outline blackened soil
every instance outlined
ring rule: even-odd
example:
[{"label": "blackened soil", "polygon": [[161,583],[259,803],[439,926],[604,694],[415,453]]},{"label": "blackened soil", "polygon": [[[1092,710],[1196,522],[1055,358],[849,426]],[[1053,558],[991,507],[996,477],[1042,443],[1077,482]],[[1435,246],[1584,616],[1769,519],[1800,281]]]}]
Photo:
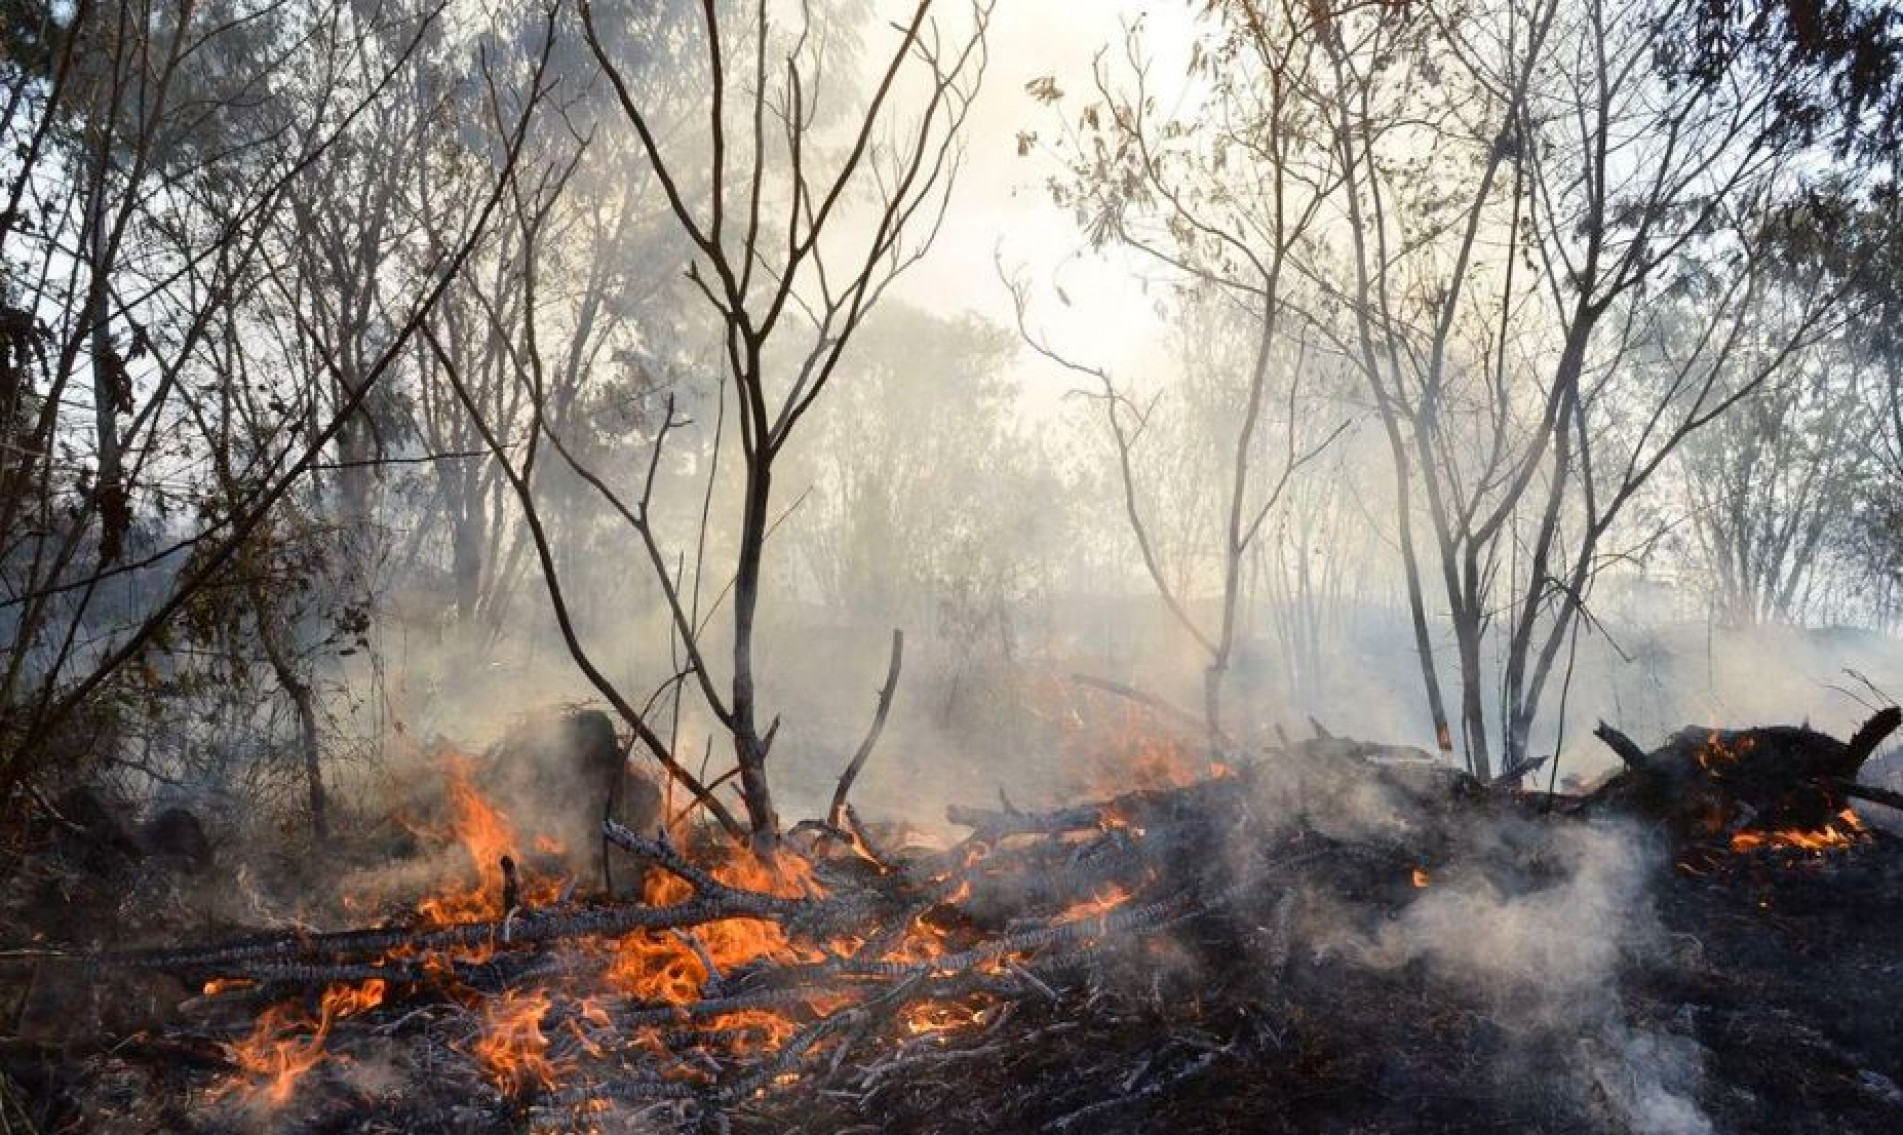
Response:
[{"label": "blackened soil", "polygon": [[[1662,939],[1620,979],[1598,1019],[1617,1023],[1613,1035],[1641,1039],[1613,1054],[1598,1027],[1527,1028],[1527,1006],[1486,990],[1453,987],[1416,964],[1386,971],[1278,945],[1273,927],[1232,922],[1186,930],[1166,954],[1124,955],[1077,1004],[1025,1003],[985,1037],[947,1039],[945,1053],[878,1080],[872,1093],[789,1091],[741,1122],[745,1129],[763,1131],[1328,1132],[1563,1132],[1896,1133],[1903,1125],[1903,845],[1882,836],[1854,848],[1823,853],[1690,854],[1696,865],[1667,861],[1651,894]],[[1621,1066],[1640,1091],[1653,1074],[1683,1089],[1693,1107],[1640,1110],[1615,1103]],[[1665,1038],[1656,1054],[1644,1038]]]}]

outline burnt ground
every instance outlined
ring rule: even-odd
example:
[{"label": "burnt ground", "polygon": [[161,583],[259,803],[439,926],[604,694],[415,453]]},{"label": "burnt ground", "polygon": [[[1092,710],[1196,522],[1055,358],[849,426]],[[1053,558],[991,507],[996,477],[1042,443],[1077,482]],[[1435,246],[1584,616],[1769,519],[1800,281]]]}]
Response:
[{"label": "burnt ground", "polygon": [[[1472,848],[1440,853],[1422,887],[1395,858],[1308,833],[1279,848],[1285,883],[1204,915],[1037,969],[1033,993],[967,999],[978,1024],[911,1036],[902,1028],[844,1060],[757,1094],[720,1117],[735,1131],[1103,1131],[1392,1132],[1895,1132],[1903,1126],[1903,842],[1879,832],[1830,851],[1668,849],[1639,829],[1551,819],[1515,822]],[[457,1052],[405,1056],[412,1081],[332,1080],[265,1119],[237,1122],[203,1106],[208,1086],[229,1072],[217,1047],[188,1029],[195,990],[165,974],[109,974],[16,956],[38,942],[213,941],[243,927],[251,889],[322,888],[324,867],[286,851],[264,870],[120,856],[83,839],[41,838],[7,852],[7,963],[1,967],[0,1130],[25,1131],[638,1131],[674,1129],[662,1104],[609,1115],[554,1109],[533,1090],[508,1099],[457,1073]],[[358,859],[391,854],[387,845],[369,842]]]},{"label": "burnt ground", "polygon": [[1683,867],[1663,872],[1652,893],[1664,947],[1646,964],[1628,967],[1605,1009],[1622,1021],[1621,1029],[1695,1041],[1695,1100],[1707,1126],[1667,1110],[1648,1119],[1612,1105],[1610,1076],[1582,1070],[1604,1047],[1592,1031],[1528,1028],[1524,1008],[1475,988],[1452,987],[1420,962],[1382,973],[1344,956],[1305,962],[1297,955],[1268,973],[1263,960],[1279,954],[1271,932],[1228,924],[1181,935],[1180,947],[1198,954],[1198,966],[1127,1001],[1129,1010],[1079,1013],[1063,1004],[1024,1003],[1002,1036],[960,1059],[957,1040],[945,1044],[946,1058],[890,1083],[872,1101],[806,1099],[766,1113],[757,1130],[944,1132],[969,1131],[1083,1131],[1396,1132],[1709,1130],[1740,1133],[1892,1133],[1903,1123],[1903,843],[1881,837],[1857,847],[1821,853],[1770,851],[1725,857],[1697,873]]},{"label": "burnt ground", "polygon": [[1684,961],[1649,975],[1639,992],[1662,1009],[1689,1017],[1692,1034],[1707,1051],[1711,1088],[1706,1105],[1725,1130],[1774,1132],[1895,1131],[1903,1128],[1903,844],[1881,834],[1875,843],[1831,854],[1761,853],[1726,860],[1712,877],[1676,874],[1660,895],[1664,923],[1686,943]]}]

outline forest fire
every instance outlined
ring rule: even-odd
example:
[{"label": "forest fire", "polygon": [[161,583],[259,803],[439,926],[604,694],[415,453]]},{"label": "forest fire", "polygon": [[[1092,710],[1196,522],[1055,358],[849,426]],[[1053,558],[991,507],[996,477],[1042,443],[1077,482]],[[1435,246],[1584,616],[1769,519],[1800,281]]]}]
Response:
[{"label": "forest fire", "polygon": [[[787,1048],[816,1020],[823,1025],[863,1000],[852,988],[820,988],[760,1005],[726,991],[754,971],[827,971],[857,958],[867,973],[916,973],[916,980],[962,980],[961,973],[1008,981],[1042,941],[1089,940],[1114,929],[1112,921],[1156,875],[1147,868],[1126,884],[1107,879],[1066,903],[1020,946],[989,948],[973,938],[959,907],[972,899],[974,880],[995,848],[987,838],[967,841],[953,866],[933,872],[925,885],[936,894],[892,930],[849,924],[817,938],[792,933],[781,918],[743,913],[611,934],[579,934],[569,941],[564,977],[483,991],[472,975],[511,957],[511,931],[531,934],[549,908],[561,909],[569,884],[515,867],[521,840],[505,808],[486,796],[471,760],[453,755],[442,764],[447,823],[418,833],[453,843],[467,861],[474,883],[449,883],[415,902],[415,929],[362,963],[369,971],[386,970],[414,997],[431,986],[475,1014],[478,1024],[464,1051],[488,1082],[508,1098],[560,1090],[577,1061],[600,1063],[641,1051],[661,1059],[660,1080],[706,1085],[709,1060],[766,1059]],[[234,1070],[227,1088],[273,1108],[283,1108],[324,1059],[336,1022],[377,1007],[391,992],[390,978],[328,985],[313,1017],[294,998],[264,1007],[247,1039],[228,1046]],[[691,858],[654,843],[656,861],[640,876],[638,911],[686,910],[710,899],[709,889],[749,897],[765,907],[823,905],[837,898],[815,873],[826,864],[786,848],[766,858],[730,846],[700,842]],[[961,996],[925,998],[894,1006],[897,1036],[945,1036],[990,1022],[996,997],[976,991]],[[1145,807],[1135,798],[1106,803],[1090,826],[1102,840],[1141,839]],[[203,984],[207,996],[255,993],[258,979],[239,973],[214,976]],[[699,1037],[685,1059],[663,1035],[685,1025]],[[456,945],[429,946],[430,934],[456,934]],[[465,926],[498,925],[497,933],[468,937]],[[776,1085],[799,1079],[782,1073]]]},{"label": "forest fire", "polygon": [[1526,1131],[1532,1135],[1903,1130],[1903,746],[1903,267],[1903,0],[540,0],[222,0],[168,4],[4,0],[0,23],[0,1133],[459,1134]]},{"label": "forest fire", "polygon": [[[664,1052],[658,1022],[694,1023],[705,1041],[731,1058],[772,1054],[799,1033],[802,1019],[852,1004],[850,995],[819,989],[778,1009],[740,1006],[702,1016],[688,1012],[733,975],[757,967],[823,966],[847,955],[869,956],[879,966],[927,966],[949,953],[951,930],[934,916],[971,895],[968,877],[906,923],[903,932],[872,945],[869,931],[834,935],[825,942],[799,942],[773,917],[716,917],[694,925],[631,930],[621,935],[579,935],[570,944],[574,958],[591,961],[560,982],[482,992],[461,975],[501,957],[510,925],[530,926],[542,907],[558,904],[569,883],[515,868],[519,836],[505,809],[485,795],[470,760],[453,754],[442,763],[449,820],[442,828],[417,827],[420,834],[452,841],[468,861],[475,882],[448,884],[414,903],[419,934],[499,921],[503,935],[445,949],[421,949],[402,941],[366,963],[438,984],[449,997],[475,1011],[481,1024],[466,1051],[495,1088],[510,1098],[558,1088],[573,1060],[554,1053],[571,1048],[589,1060],[611,1060],[620,1049]],[[291,1101],[301,1080],[322,1064],[335,1022],[378,1006],[389,990],[387,979],[375,978],[356,984],[332,984],[313,1018],[293,999],[263,1009],[248,1039],[227,1047],[236,1072],[224,1091],[244,1090],[249,1099],[277,1108]],[[699,897],[694,879],[791,904],[823,901],[828,893],[809,860],[786,849],[766,859],[740,849],[711,844],[675,870],[649,868],[640,879],[640,905],[657,911],[691,906]],[[984,1022],[983,1003],[932,1001],[905,1008],[899,1019],[907,1036],[950,1031]],[[1099,917],[1131,899],[1123,888],[1108,884],[1062,912],[1060,923]],[[256,990],[254,978],[213,977],[202,985],[207,997]],[[617,1006],[635,1006],[658,1023],[626,1031],[617,1024]],[[659,1074],[693,1083],[706,1073],[691,1062],[670,1062]],[[976,843],[967,851],[966,869],[978,863],[985,848]],[[997,972],[1007,953],[985,960],[982,971]],[[558,849],[545,843],[537,851],[545,857]]]},{"label": "forest fire", "polygon": [[[969,838],[868,864],[846,839],[790,838],[760,855],[703,827],[649,839],[608,820],[601,829],[614,848],[643,865],[624,893],[575,894],[575,884],[515,867],[523,832],[469,764],[444,766],[445,821],[419,861],[466,873],[401,906],[413,912],[392,924],[127,955],[118,962],[200,973],[206,994],[234,1007],[259,1005],[244,1037],[221,1047],[228,1065],[207,1098],[284,1119],[329,1107],[370,1106],[423,1125],[447,1123],[401,1110],[483,1100],[497,1117],[537,1117],[546,1129],[599,1128],[624,1107],[688,1128],[713,1115],[750,1113],[778,1126],[796,1106],[843,1118],[871,1101],[884,1078],[941,1061],[1026,1060],[1044,1044],[1096,1043],[1143,1019],[1159,1030],[1119,1078],[1135,1085],[1161,1067],[1188,1078],[1252,1044],[1258,1060],[1280,1060],[1279,1030],[1206,1040],[1207,1031],[1254,1016],[1248,992],[1301,925],[1288,909],[1297,891],[1322,888],[1382,934],[1499,887],[1514,866],[1460,849],[1461,818],[1514,812],[1555,850],[1542,858],[1569,863],[1579,839],[1597,840],[1595,856],[1631,854],[1576,817],[1596,807],[1645,808],[1676,824],[1672,797],[1605,795],[1557,800],[1504,787],[1475,790],[1469,778],[1388,759],[1389,750],[1326,736],[1183,786],[1147,787],[1057,810],[950,808]],[[1406,808],[1383,816],[1370,843],[1259,810],[1262,793],[1290,778],[1324,810],[1377,789]],[[1802,797],[1803,753],[1839,745],[1818,733],[1760,731],[1754,746],[1726,736],[1728,785],[1753,792],[1765,753],[1781,749],[1768,798]],[[1874,842],[1846,808],[1821,828],[1768,829],[1758,843],[1737,832],[1733,848],[1854,849]],[[1708,809],[1709,784],[1695,753],[1716,754],[1703,734],[1645,755],[1634,769],[1700,767],[1699,779],[1666,778]],[[415,1102],[363,1097],[368,1051],[387,1064],[392,1043],[417,1081]],[[1340,992],[1368,976],[1332,969],[1306,1019],[1325,1034],[1341,1011]],[[1138,1106],[1139,1094],[1113,1092],[1103,1100],[1058,1096],[1065,1113]],[[1494,880],[1489,888],[1429,886],[1453,859],[1462,878]]]},{"label": "forest fire", "polygon": [[1768,848],[1796,850],[1818,853],[1853,846],[1861,840],[1869,838],[1867,829],[1852,810],[1844,808],[1833,821],[1817,829],[1782,829],[1769,831],[1741,830],[1732,835],[1729,845],[1732,851],[1745,852]]},{"label": "forest fire", "polygon": [[[643,1004],[684,1006],[700,1000],[712,981],[731,970],[766,960],[781,964],[820,961],[822,950],[795,947],[778,923],[758,918],[713,919],[694,929],[637,930],[614,938],[582,937],[574,943],[577,952],[606,959],[598,969],[606,990]],[[555,1086],[560,1078],[542,1024],[558,1006],[575,1019],[606,1028],[612,1021],[595,994],[576,988],[506,988],[498,994],[481,994],[455,979],[459,968],[493,959],[498,943],[484,942],[463,950],[422,952],[400,944],[370,964],[395,967],[407,963],[448,983],[450,994],[478,1008],[483,1023],[468,1051],[498,1088],[511,1096]],[[465,854],[476,880],[468,885],[451,884],[415,902],[419,928],[447,928],[512,916],[557,901],[566,881],[516,869],[519,840],[506,810],[483,794],[470,759],[452,753],[443,763],[449,821],[442,830],[418,829],[450,840]],[[256,1098],[278,1107],[290,1100],[299,1081],[325,1059],[325,1043],[335,1021],[377,1006],[388,988],[383,978],[330,986],[314,1019],[291,1000],[265,1008],[249,1038],[228,1048],[238,1076]],[[719,852],[707,869],[710,877],[729,885],[787,899],[812,899],[824,894],[807,863],[789,853],[765,861],[738,850]],[[795,1021],[782,1014],[758,1010],[739,1010],[710,1018],[708,1030],[729,1036],[737,1053],[771,1050],[794,1033]],[[655,908],[691,901],[695,888],[676,875],[650,870],[641,882],[642,902]],[[922,924],[891,951],[898,960],[942,952],[936,933]],[[211,978],[203,984],[206,997],[252,989],[256,983],[247,978]],[[538,836],[538,855],[559,855],[560,847]]]}]

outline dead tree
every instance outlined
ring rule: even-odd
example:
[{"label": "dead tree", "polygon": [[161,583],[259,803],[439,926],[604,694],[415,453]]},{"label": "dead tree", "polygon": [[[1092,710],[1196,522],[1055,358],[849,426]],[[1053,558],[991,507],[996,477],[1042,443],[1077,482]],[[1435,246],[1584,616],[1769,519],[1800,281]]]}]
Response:
[{"label": "dead tree", "polygon": [[[705,153],[688,156],[664,147],[643,96],[628,82],[589,3],[580,6],[584,36],[692,252],[686,278],[716,316],[724,365],[723,396],[733,398],[740,445],[741,495],[730,589],[731,637],[726,690],[717,681],[701,620],[680,593],[672,560],[648,513],[655,473],[668,432],[679,425],[671,408],[655,438],[643,497],[630,505],[556,433],[538,390],[532,395],[531,425],[635,532],[661,585],[694,688],[731,738],[751,840],[763,848],[778,838],[778,820],[766,771],[771,728],[758,701],[755,634],[768,537],[773,524],[775,461],[837,371],[852,336],[893,278],[920,258],[936,231],[960,160],[959,133],[984,70],[988,3],[974,4],[967,27],[947,36],[933,17],[933,0],[919,2],[893,43],[841,157],[823,172],[816,122],[821,81],[830,81],[820,35],[807,23],[788,30],[769,17],[767,4],[743,6],[738,28],[709,0],[702,14],[710,82]],[[654,755],[679,778],[682,765],[632,702],[617,694],[611,699]],[[552,598],[559,587],[544,535],[535,538]],[[599,676],[564,617],[565,636],[578,665]],[[529,477],[514,476],[518,499],[536,529]],[[709,173],[703,190],[681,174],[703,160]],[[870,217],[850,217],[857,194],[871,196]],[[906,113],[901,100],[914,87],[919,102]]]}]

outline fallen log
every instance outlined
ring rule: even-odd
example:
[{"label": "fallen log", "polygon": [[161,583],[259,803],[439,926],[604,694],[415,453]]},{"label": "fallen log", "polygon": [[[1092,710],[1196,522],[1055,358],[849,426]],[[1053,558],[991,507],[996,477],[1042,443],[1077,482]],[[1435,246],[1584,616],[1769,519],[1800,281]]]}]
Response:
[{"label": "fallen log", "polygon": [[1843,813],[1852,794],[1870,798],[1870,790],[1856,783],[1857,773],[1882,741],[1903,723],[1903,711],[1891,706],[1871,716],[1847,742],[1806,727],[1784,725],[1731,730],[1698,726],[1684,728],[1649,753],[1618,730],[1602,722],[1594,734],[1620,757],[1625,767],[1590,796],[1589,804],[1640,815],[1660,822],[1681,839],[1729,837],[1741,831],[1819,830]]},{"label": "fallen log", "polygon": [[1837,779],[1830,782],[1836,789],[1846,795],[1903,811],[1903,793],[1851,780]]},{"label": "fallen log", "polygon": [[427,929],[392,927],[262,937],[200,948],[132,950],[92,954],[87,963],[99,968],[162,969],[196,971],[275,959],[345,959],[354,955],[379,955],[398,950],[432,953],[525,946],[575,938],[622,935],[637,930],[684,928],[734,918],[767,918],[788,913],[787,899],[724,887],[724,893],[660,907],[626,906],[563,914],[540,914],[453,924]]}]

